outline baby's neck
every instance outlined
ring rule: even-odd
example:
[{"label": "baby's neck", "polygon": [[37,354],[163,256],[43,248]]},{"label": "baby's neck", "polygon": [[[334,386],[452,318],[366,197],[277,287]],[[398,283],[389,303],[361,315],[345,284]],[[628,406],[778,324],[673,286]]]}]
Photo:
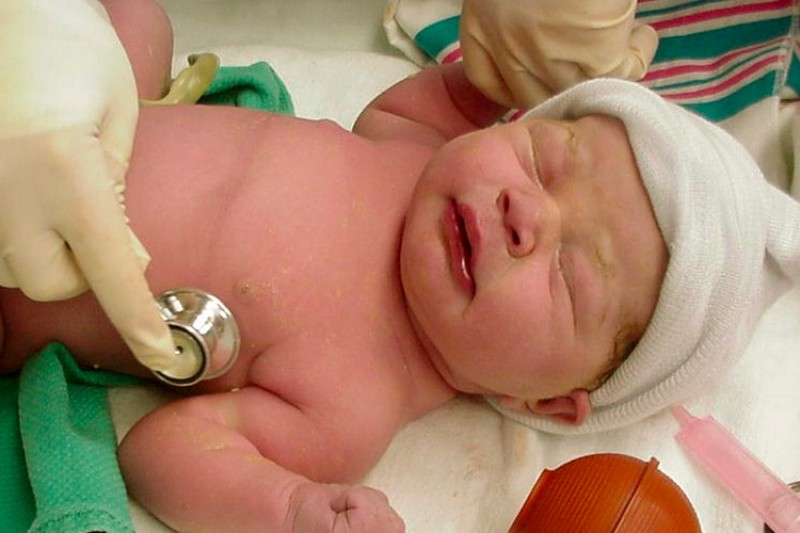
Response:
[{"label": "baby's neck", "polygon": [[406,302],[405,309],[407,316],[407,327],[411,329],[412,334],[396,336],[398,347],[403,356],[412,379],[418,392],[416,408],[419,416],[430,411],[456,396],[459,392],[448,384],[434,363],[437,358],[437,350],[420,326]]}]

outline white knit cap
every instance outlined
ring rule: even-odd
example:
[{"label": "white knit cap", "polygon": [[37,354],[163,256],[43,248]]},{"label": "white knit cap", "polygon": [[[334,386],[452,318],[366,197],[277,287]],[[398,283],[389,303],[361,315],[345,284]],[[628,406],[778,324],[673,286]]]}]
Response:
[{"label": "white knit cap", "polygon": [[800,278],[800,204],[768,183],[743,146],[720,128],[675,105],[635,83],[617,80],[601,79],[581,83],[528,112],[527,116],[558,119],[574,119],[594,113],[617,117],[624,123],[642,178],[669,251],[669,262],[654,315],[634,351],[603,385],[589,394],[593,412],[583,426],[569,426],[545,417],[507,409],[490,400],[494,406],[509,417],[534,428],[562,434],[590,433],[627,425],[703,391],[729,369],[745,349],[756,324],[766,307]]}]

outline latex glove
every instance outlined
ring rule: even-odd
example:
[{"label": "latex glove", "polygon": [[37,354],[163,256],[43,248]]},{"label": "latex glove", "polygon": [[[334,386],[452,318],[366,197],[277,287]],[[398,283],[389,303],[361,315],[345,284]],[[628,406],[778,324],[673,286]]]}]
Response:
[{"label": "latex glove", "polygon": [[552,95],[583,80],[598,77],[612,77],[637,80],[644,76],[656,50],[658,38],[656,32],[649,26],[634,21],[636,0],[465,0],[460,24],[460,36],[466,73],[471,82],[493,100],[510,107],[532,107]]},{"label": "latex glove", "polygon": [[1,0],[0,9],[0,107],[0,286],[20,288],[29,298],[42,301],[66,299],[91,288],[108,317],[137,358],[150,369],[168,370],[175,357],[171,336],[157,309],[142,272],[150,258],[128,227],[123,204],[124,179],[129,160],[138,113],[137,93],[130,64],[103,8],[94,0]]}]

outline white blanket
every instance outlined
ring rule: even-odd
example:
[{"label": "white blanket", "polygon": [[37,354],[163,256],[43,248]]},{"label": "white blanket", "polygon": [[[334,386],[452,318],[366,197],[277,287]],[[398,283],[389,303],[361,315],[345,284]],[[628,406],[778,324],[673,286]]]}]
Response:
[{"label": "white blanket", "polygon": [[[677,426],[668,413],[662,413],[629,428],[589,436],[567,437],[539,433],[504,419],[480,399],[460,398],[403,429],[365,483],[385,491],[412,533],[505,532],[543,468],[551,469],[578,456],[599,452],[620,452],[646,460],[657,457],[661,469],[687,493],[706,532],[750,532],[760,530],[760,521],[692,463],[672,438]],[[267,60],[283,78],[293,98],[298,116],[333,119],[348,128],[369,99],[393,82],[415,71],[416,67],[386,44],[381,26],[383,0],[161,0],[176,25],[178,67],[188,52],[215,51],[228,66]],[[800,480],[800,291],[795,289],[771,308],[762,320],[748,351],[730,375],[704,396],[686,405],[696,415],[712,414],[784,480]],[[120,438],[135,420],[165,398],[163,393],[149,388],[112,390],[111,398]],[[167,531],[133,501],[131,508],[137,531]]]}]

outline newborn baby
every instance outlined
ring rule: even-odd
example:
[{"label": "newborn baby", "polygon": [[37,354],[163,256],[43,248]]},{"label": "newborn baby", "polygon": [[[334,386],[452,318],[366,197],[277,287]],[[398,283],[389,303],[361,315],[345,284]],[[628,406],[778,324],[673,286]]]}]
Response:
[{"label": "newborn baby", "polygon": [[[390,88],[364,110],[351,133],[334,124],[236,108],[189,106],[143,108],[128,177],[126,201],[131,226],[153,258],[146,276],[154,291],[183,286],[199,287],[220,297],[236,316],[242,338],[240,358],[225,376],[191,387],[189,395],[155,410],[133,427],[120,446],[119,458],[129,492],[162,521],[178,530],[357,531],[401,531],[402,524],[382,494],[356,484],[380,458],[398,429],[461,393],[486,395],[502,410],[565,427],[584,426],[593,416],[592,394],[632,350],[654,315],[669,256],[644,183],[626,126],[610,112],[575,114],[555,106],[547,119],[534,115],[517,122],[492,127],[505,110],[483,98],[467,81],[459,64],[425,71]],[[90,294],[63,303],[34,303],[15,290],[2,289],[1,371],[13,372],[48,341],[65,342],[80,363],[145,376]],[[155,42],[129,30],[129,24],[169,29],[162,12],[142,7],[112,17],[131,55]],[[134,63],[142,93],[163,91],[163,64]]]}]

